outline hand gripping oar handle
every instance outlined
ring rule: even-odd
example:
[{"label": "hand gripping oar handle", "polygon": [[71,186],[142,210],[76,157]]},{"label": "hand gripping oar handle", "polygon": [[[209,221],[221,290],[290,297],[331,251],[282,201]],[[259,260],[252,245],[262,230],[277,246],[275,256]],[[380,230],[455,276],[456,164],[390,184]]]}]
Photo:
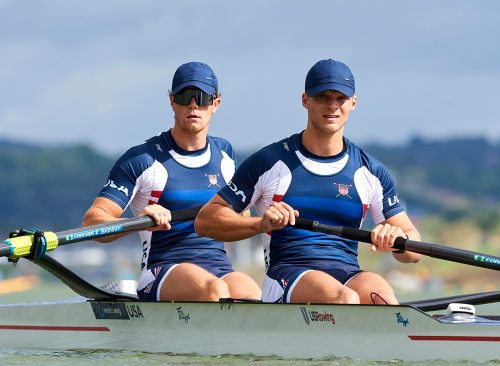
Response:
[{"label": "hand gripping oar handle", "polygon": [[[432,257],[489,269],[500,270],[500,257],[493,256],[476,252],[444,246],[439,244],[420,242],[398,237],[395,241],[393,248],[400,250],[405,250],[418,253]],[[325,225],[315,221],[298,217],[295,221],[295,227],[301,229],[326,233],[357,241],[368,243],[372,243],[370,231],[362,230],[349,227]]]},{"label": "hand gripping oar handle", "polygon": [[[154,219],[148,216],[141,216],[132,218],[118,220],[113,222],[84,227],[58,232],[45,232],[45,237],[47,241],[47,251],[52,250],[59,246],[119,234],[143,230],[151,227],[156,226]],[[0,257],[4,256],[14,258],[18,258],[27,256],[33,243],[33,235],[26,235],[8,239],[0,244]],[[189,220],[194,219],[201,208],[201,206],[171,211],[171,222]]]}]

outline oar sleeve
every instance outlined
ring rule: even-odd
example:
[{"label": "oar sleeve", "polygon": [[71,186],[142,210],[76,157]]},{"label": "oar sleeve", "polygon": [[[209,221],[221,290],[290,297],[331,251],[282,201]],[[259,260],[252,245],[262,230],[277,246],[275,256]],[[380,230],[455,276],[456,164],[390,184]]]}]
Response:
[{"label": "oar sleeve", "polygon": [[[6,252],[4,256],[8,256],[12,259],[16,259],[28,256],[32,247],[34,243],[34,235],[23,235],[16,237],[10,238],[4,241],[2,247],[0,247],[0,255],[1,257],[4,253],[2,249]],[[45,232],[44,235],[47,242],[47,251],[54,250],[58,245],[58,241],[56,233],[52,232]]]}]

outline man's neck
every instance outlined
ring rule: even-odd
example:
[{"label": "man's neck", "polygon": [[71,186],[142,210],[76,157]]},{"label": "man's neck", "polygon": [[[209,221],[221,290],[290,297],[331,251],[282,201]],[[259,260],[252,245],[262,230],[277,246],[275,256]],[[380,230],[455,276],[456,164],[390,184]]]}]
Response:
[{"label": "man's neck", "polygon": [[171,130],[172,137],[177,145],[184,150],[189,151],[194,151],[202,149],[206,146],[207,132],[203,131],[197,133],[189,132],[177,127],[175,125]]},{"label": "man's neck", "polygon": [[304,148],[313,154],[319,156],[326,157],[330,156],[334,156],[342,152],[344,148],[343,133],[343,129],[339,130],[339,131],[332,135],[326,135],[317,131],[310,129],[306,128],[302,135],[302,144]]}]

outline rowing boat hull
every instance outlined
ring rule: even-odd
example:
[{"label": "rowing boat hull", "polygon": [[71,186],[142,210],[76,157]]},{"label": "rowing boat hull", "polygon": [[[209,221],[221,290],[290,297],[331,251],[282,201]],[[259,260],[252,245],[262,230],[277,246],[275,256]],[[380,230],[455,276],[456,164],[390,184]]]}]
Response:
[{"label": "rowing boat hull", "polygon": [[500,320],[471,323],[444,323],[425,313],[410,306],[272,304],[237,303],[147,302],[126,301],[98,302],[81,299],[68,302],[10,305],[0,305],[0,347],[11,348],[56,349],[92,349],[129,350],[149,352],[195,353],[201,355],[240,354],[252,354],[260,356],[274,355],[290,358],[321,358],[331,356],[380,361],[398,359],[411,361],[436,359],[451,360],[464,359],[481,362],[500,358]]}]

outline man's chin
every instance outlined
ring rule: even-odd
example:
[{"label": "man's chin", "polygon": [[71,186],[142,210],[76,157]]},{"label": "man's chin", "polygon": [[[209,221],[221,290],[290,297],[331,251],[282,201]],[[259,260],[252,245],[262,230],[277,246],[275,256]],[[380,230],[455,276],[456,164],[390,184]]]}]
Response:
[{"label": "man's chin", "polygon": [[187,132],[194,134],[197,134],[203,132],[204,130],[208,130],[208,125],[202,125],[202,124],[198,122],[194,122],[190,121],[190,122],[182,124],[181,128]]}]

